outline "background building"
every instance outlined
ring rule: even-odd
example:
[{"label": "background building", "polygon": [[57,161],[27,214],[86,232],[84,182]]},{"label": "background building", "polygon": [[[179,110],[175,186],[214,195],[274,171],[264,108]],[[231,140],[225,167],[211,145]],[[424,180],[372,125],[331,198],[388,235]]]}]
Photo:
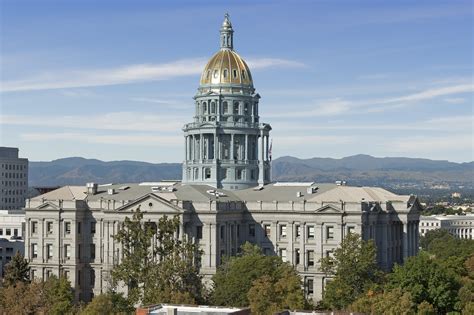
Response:
[{"label": "background building", "polygon": [[24,158],[19,158],[19,148],[4,147],[0,147],[0,209],[12,210],[13,209],[22,209],[25,205],[25,199],[27,198],[28,184],[28,159]]},{"label": "background building", "polygon": [[23,237],[25,230],[25,215],[23,210],[0,210],[0,274],[3,278],[4,265],[8,264],[17,251],[24,255],[24,242]]},{"label": "background building", "polygon": [[444,229],[454,236],[463,239],[474,239],[474,214],[468,214],[464,215],[442,215],[424,216],[420,216],[419,233],[422,237],[429,231],[439,229]]}]

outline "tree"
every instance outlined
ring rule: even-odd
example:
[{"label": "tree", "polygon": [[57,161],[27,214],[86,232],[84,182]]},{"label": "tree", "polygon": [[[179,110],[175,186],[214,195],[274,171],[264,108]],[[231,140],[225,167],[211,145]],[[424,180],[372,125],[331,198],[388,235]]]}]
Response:
[{"label": "tree", "polygon": [[29,277],[30,269],[27,260],[18,251],[13,257],[11,261],[5,266],[5,270],[4,283],[7,286],[14,285],[18,282],[29,283]]},{"label": "tree", "polygon": [[[121,261],[111,272],[114,286],[123,283],[128,289],[128,299],[131,304],[142,303],[148,304],[155,303],[195,303],[202,300],[203,288],[198,266],[201,253],[199,246],[186,239],[182,240],[176,238],[175,235],[179,227],[179,216],[170,219],[166,216],[159,219],[158,226],[153,222],[143,222],[143,214],[138,207],[133,213],[132,218],[126,217],[123,226],[114,238],[123,245],[123,257]],[[156,238],[156,243],[151,241]]]},{"label": "tree", "polygon": [[110,293],[101,294],[95,297],[79,314],[82,315],[108,314],[127,314],[132,313],[134,309],[133,306],[129,305],[127,300],[120,294],[112,292],[108,292]]},{"label": "tree", "polygon": [[333,280],[326,284],[323,300],[323,305],[333,309],[344,309],[370,288],[379,283],[383,274],[378,268],[376,258],[376,248],[372,240],[368,241],[363,241],[359,235],[351,233],[344,238],[339,247],[334,252],[334,254],[320,260],[321,265],[320,270],[329,275],[334,275]]},{"label": "tree", "polygon": [[278,267],[279,270],[275,274],[279,276],[275,279],[268,275],[263,276],[254,281],[247,295],[252,313],[265,315],[266,314],[270,315],[282,310],[289,309],[302,309],[305,305],[304,293],[301,289],[301,279],[292,266],[286,263]]},{"label": "tree", "polygon": [[231,257],[223,262],[212,279],[214,284],[211,298],[211,302],[215,305],[232,306],[239,307],[246,306],[252,303],[252,310],[256,313],[262,313],[267,308],[304,308],[304,294],[301,288],[301,280],[291,265],[282,261],[280,257],[276,256],[267,256],[263,255],[260,248],[256,245],[246,243],[241,246],[241,252],[239,256]]},{"label": "tree", "polygon": [[400,288],[404,291],[411,293],[414,303],[419,304],[425,301],[431,304],[439,312],[445,312],[453,310],[458,299],[457,294],[459,288],[459,284],[454,273],[428,254],[424,252],[420,252],[417,256],[411,257],[407,259],[403,266],[397,265],[394,267],[393,271],[389,276],[389,280],[387,284],[388,289]]},{"label": "tree", "polygon": [[68,280],[64,277],[58,278],[52,275],[47,281],[43,283],[44,296],[45,306],[48,310],[47,313],[51,315],[59,314],[58,315],[70,313],[73,307],[73,291]]}]

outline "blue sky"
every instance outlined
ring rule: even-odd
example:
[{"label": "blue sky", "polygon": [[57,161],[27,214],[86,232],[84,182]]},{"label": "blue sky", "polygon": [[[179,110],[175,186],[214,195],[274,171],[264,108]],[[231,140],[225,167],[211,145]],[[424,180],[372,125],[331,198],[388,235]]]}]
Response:
[{"label": "blue sky", "polygon": [[300,157],[342,157],[362,153],[377,156],[402,156],[449,160],[460,162],[473,160],[474,117],[473,112],[473,5],[471,1],[133,1],[46,1],[1,0],[0,5],[1,48],[0,69],[0,145],[20,147],[21,155],[33,160],[49,160],[70,156],[81,156],[106,160],[140,160],[154,162],[180,162],[183,158],[184,143],[181,126],[192,120],[194,108],[193,99],[203,65],[219,49],[218,31],[225,12],[229,12],[235,30],[234,39],[235,49],[250,65],[257,91],[262,96],[260,109],[261,121],[272,124],[273,152],[275,157],[289,155]]}]

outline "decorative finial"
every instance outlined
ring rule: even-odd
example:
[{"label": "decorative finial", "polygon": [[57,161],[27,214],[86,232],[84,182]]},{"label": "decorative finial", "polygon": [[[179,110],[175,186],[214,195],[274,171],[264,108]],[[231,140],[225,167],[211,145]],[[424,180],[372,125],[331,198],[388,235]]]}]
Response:
[{"label": "decorative finial", "polygon": [[233,32],[232,25],[230,21],[230,15],[226,12],[224,16],[224,20],[220,31],[221,35],[221,49],[233,49]]}]

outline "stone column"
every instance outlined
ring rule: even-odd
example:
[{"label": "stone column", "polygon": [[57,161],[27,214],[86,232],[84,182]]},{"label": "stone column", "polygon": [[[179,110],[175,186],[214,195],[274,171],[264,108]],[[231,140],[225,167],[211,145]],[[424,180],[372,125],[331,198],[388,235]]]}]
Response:
[{"label": "stone column", "polygon": [[245,160],[248,160],[248,134],[245,134],[245,147],[244,151],[245,149],[244,153],[245,151]]},{"label": "stone column", "polygon": [[200,140],[199,145],[200,143],[199,152],[199,158],[202,162],[204,155],[203,153],[204,149],[204,134],[201,133],[200,136]]},{"label": "stone column", "polygon": [[263,186],[264,184],[264,141],[264,137],[263,130],[261,130],[260,135],[260,145],[261,151],[260,151],[259,170],[259,177],[258,181],[259,185]]},{"label": "stone column", "polygon": [[234,134],[231,134],[230,147],[230,160],[234,160]]},{"label": "stone column", "polygon": [[188,136],[185,136],[184,141],[185,139],[185,162],[187,165],[188,155]]},{"label": "stone column", "polygon": [[403,228],[402,237],[403,241],[402,245],[403,257],[403,261],[405,261],[409,254],[408,247],[408,226],[407,222],[403,222]]},{"label": "stone column", "polygon": [[218,140],[217,130],[215,134],[214,132],[214,159],[216,162],[219,158],[218,153],[219,155],[218,144],[219,143]]}]

